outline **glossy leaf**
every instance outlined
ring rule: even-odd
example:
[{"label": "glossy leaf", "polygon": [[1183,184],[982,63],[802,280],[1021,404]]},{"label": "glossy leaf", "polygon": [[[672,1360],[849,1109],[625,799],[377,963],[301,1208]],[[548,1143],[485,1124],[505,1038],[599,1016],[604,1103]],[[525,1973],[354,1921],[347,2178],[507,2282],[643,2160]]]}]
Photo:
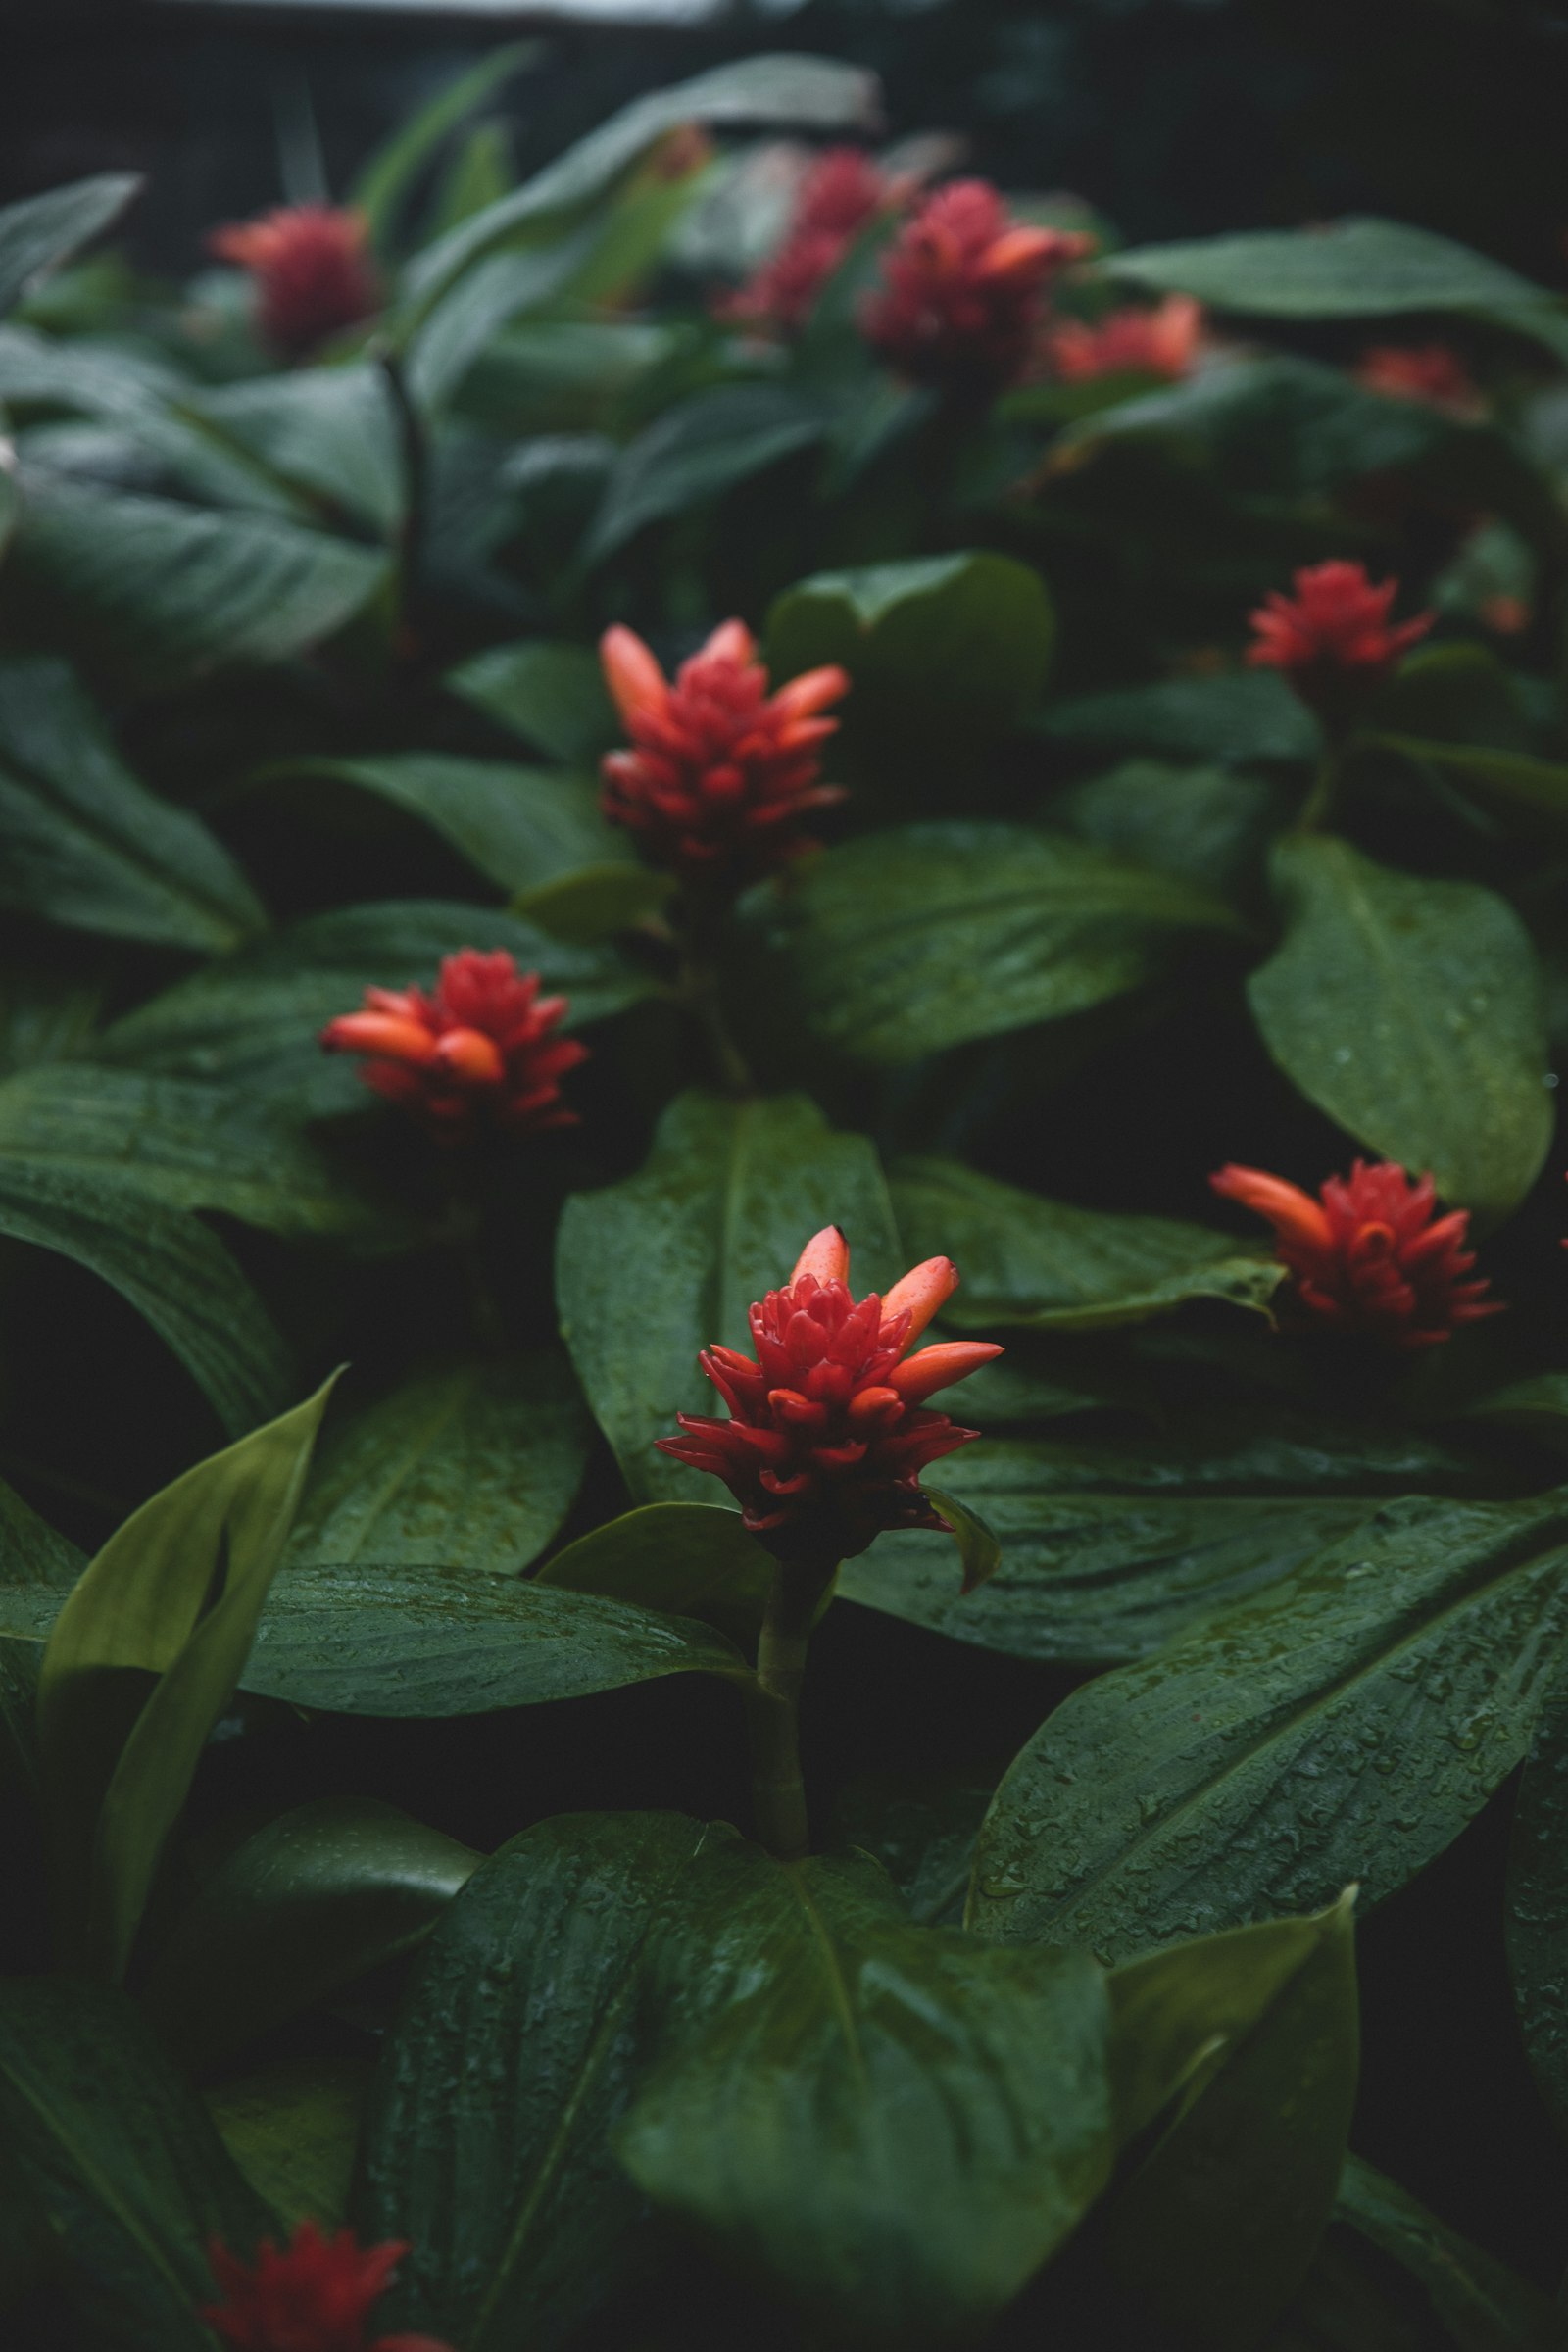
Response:
[{"label": "glossy leaf", "polygon": [[713,1394],[697,1364],[699,1350],[714,1342],[747,1348],[749,1305],[786,1282],[805,1243],[825,1224],[839,1223],[851,1239],[856,1294],[886,1289],[902,1270],[885,1185],[872,1147],[861,1137],[834,1132],[805,1096],[727,1098],[693,1091],[681,1096],[665,1112],[645,1169],[623,1184],[572,1197],[564,1212],[558,1242],[557,1280],[561,1326],[586,1395],[636,1498],[709,1499],[710,1482],[653,1450],[656,1437],[675,1433],[678,1410],[711,1411]]},{"label": "glossy leaf", "polygon": [[203,952],[231,949],[266,925],[266,915],[230,858],[196,817],[156,798],[125,767],[68,665],[50,659],[13,657],[0,664],[0,905],[76,928]]},{"label": "glossy leaf", "polygon": [[1568,1632],[1568,1521],[1559,1496],[1485,1505],[1424,1498],[1396,1501],[1281,1583],[1206,1623],[1154,1659],[1122,1667],[1074,1691],[1026,1745],[1001,1787],[981,1841],[976,1918],[984,1932],[1007,1939],[1084,1940],[1113,1958],[1169,1938],[1307,1908],[1358,1874],[1369,1903],[1394,1891],[1450,1842],[1525,1753],[1535,1713]]},{"label": "glossy leaf", "polygon": [[176,2074],[133,2004],[112,1989],[72,1979],[12,1981],[0,1984],[0,2112],[5,2137],[65,2253],[65,2279],[74,2308],[125,2352],[211,2352],[212,2336],[196,2310],[214,2292],[207,2246],[215,2234],[248,2259],[261,2236],[276,2230],[272,2216],[240,2176],[200,2102]]},{"label": "glossy leaf", "polygon": [[273,2059],[252,2073],[228,2078],[206,2091],[206,2103],[223,2143],[241,2174],[290,2232],[308,2218],[327,2233],[344,2225],[370,2070],[369,2060],[357,2056]]},{"label": "glossy leaf", "polygon": [[1537,2085],[1560,2132],[1568,2135],[1568,1673],[1559,1668],[1543,1707],[1518,1788],[1509,1853],[1504,1919],[1508,1963],[1521,2032]]},{"label": "glossy leaf", "polygon": [[48,1641],[39,1674],[38,1723],[63,1934],[69,1954],[110,1977],[122,1973],[167,1837],[178,1815],[206,1739],[236,1686],[299,1499],[315,1436],[329,1394],[329,1383],[308,1401],[189,1471],[135,1511],[96,1555],[67,1598]]},{"label": "glossy leaf", "polygon": [[925,1483],[923,1490],[940,1516],[947,1522],[958,1554],[961,1573],[960,1597],[965,1597],[996,1575],[1002,1563],[1003,1547],[997,1533],[977,1510],[951,1494]]},{"label": "glossy leaf", "polygon": [[712,1624],[742,1650],[753,1650],[775,1571],[771,1556],[746,1532],[736,1509],[700,1503],[668,1501],[644,1505],[582,1536],[545,1562],[535,1575],[535,1584],[601,1595]]},{"label": "glossy leaf", "polygon": [[122,1294],[186,1365],[225,1428],[238,1435],[277,1409],[293,1383],[288,1352],[262,1302],[223,1246],[194,1215],[151,1200],[143,1189],[116,1179],[0,1156],[0,1234],[66,1256],[101,1277]]},{"label": "glossy leaf", "polygon": [[1068,837],[1018,826],[956,820],[906,826],[857,840],[827,854],[779,906],[762,910],[789,956],[807,1016],[818,1034],[863,1059],[892,1062],[914,1059],[952,1045],[1076,1012],[1153,980],[1188,935],[1233,931],[1236,917],[1208,894]]},{"label": "glossy leaf", "polygon": [[65,260],[114,223],[144,183],[136,173],[102,173],[10,205],[0,211],[0,317],[12,310],[40,273]]},{"label": "glossy leaf", "polygon": [[920,1924],[957,1928],[962,1925],[978,1832],[993,1790],[967,1777],[907,1783],[871,1775],[843,1788],[832,1811],[833,1845],[858,1849],[874,1856],[896,1884],[910,1918]]},{"label": "glossy leaf", "polygon": [[404,516],[406,490],[395,408],[382,371],[369,360],[345,366],[294,371],[204,391],[191,402],[192,413],[281,481],[305,506],[350,516],[387,538]]},{"label": "glossy leaf", "polygon": [[593,248],[594,233],[592,224],[527,250],[492,252],[447,289],[420,321],[410,342],[407,363],[410,393],[422,411],[439,412],[460,395],[472,367],[505,329],[561,301]]},{"label": "glossy leaf", "polygon": [[527,641],[492,648],[471,658],[447,674],[445,686],[501,725],[520,735],[547,758],[589,770],[619,738],[619,723],[604,684],[598,656],[588,648],[563,642]]},{"label": "glossy leaf", "polygon": [[784,384],[718,385],[669,409],[621,452],[608,483],[585,547],[587,561],[599,563],[651,522],[681,514],[710,502],[823,436],[827,419],[817,405]]},{"label": "glossy leaf", "polygon": [[789,1868],[740,1840],[712,1841],[698,1859],[684,1891],[676,1949],[701,1987],[705,2020],[686,2019],[673,2052],[638,2095],[616,2144],[633,2179],[659,2205],[693,2225],[780,2295],[849,2335],[900,2343],[939,2340],[975,2327],[1004,2308],[1063,2239],[1106,2182],[1112,2153],[1106,2000],[1102,1976],[1085,1953],[984,1949],[956,1932],[910,1924],[886,1875],[866,1857],[821,1858]]},{"label": "glossy leaf", "polygon": [[1247,671],[1210,677],[1181,677],[1054,702],[1037,722],[1044,735],[1074,745],[1127,747],[1175,758],[1221,761],[1241,765],[1258,761],[1309,763],[1321,756],[1321,734],[1314,718],[1277,671]]},{"label": "glossy leaf", "polygon": [[1294,814],[1299,795],[1289,786],[1222,766],[1177,767],[1146,760],[1131,760],[1054,798],[1048,808],[1051,822],[1138,863],[1167,872],[1224,898],[1253,897],[1269,845]]},{"label": "glossy leaf", "polygon": [[532,67],[541,54],[537,43],[508,43],[489,52],[467,71],[454,76],[374,151],[354,179],[349,201],[366,218],[376,244],[388,244],[399,210],[425,168],[454,131],[517,74]]},{"label": "glossy leaf", "polygon": [[[8,1592],[32,1587],[64,1595],[85,1566],[84,1556],[7,1487],[0,1483],[0,1582]],[[34,1803],[40,1794],[40,1773],[35,1726],[38,1648],[32,1642],[0,1638],[0,1790],[13,1776]]]},{"label": "glossy leaf", "polygon": [[1164,1218],[1108,1213],[1049,1200],[988,1178],[955,1161],[913,1157],[897,1164],[889,1177],[895,1211],[912,1258],[950,1253],[962,1269],[962,1285],[944,1309],[944,1321],[965,1331],[1011,1327],[1091,1330],[1146,1319],[1201,1297],[1264,1311],[1284,1273],[1279,1262],[1203,1226]]},{"label": "glossy leaf", "polygon": [[571,1505],[587,1456],[592,1427],[563,1357],[553,1348],[513,1358],[467,1358],[416,1372],[386,1396],[329,1423],[304,1494],[290,1544],[290,1561],[310,1564],[420,1563],[451,1556],[471,1571],[506,1573],[521,1570],[548,1544]]},{"label": "glossy leaf", "polygon": [[1382,733],[1373,739],[1379,747],[1393,751],[1421,770],[1428,770],[1496,807],[1503,815],[1531,820],[1544,832],[1555,835],[1568,829],[1568,765],[1516,750],[1427,740],[1403,734]]},{"label": "glossy leaf", "polygon": [[676,889],[674,877],[632,862],[604,862],[586,865],[518,894],[513,902],[514,910],[554,936],[570,944],[591,945],[661,916]]},{"label": "glossy leaf", "polygon": [[1282,945],[1249,981],[1249,999],[1271,1056],[1308,1099],[1372,1150],[1418,1173],[1430,1169],[1445,1200],[1496,1218],[1516,1205],[1539,1174],[1552,1131],[1543,989],[1536,957],[1523,923],[1503,899],[1470,882],[1419,878],[1391,871],[1331,836],[1304,836],[1280,843],[1274,868],[1287,921]]},{"label": "glossy leaf", "polygon": [[322,1795],[270,1820],[226,1855],[178,1913],[142,1982],[141,1997],[155,2025],[192,2067],[204,2067],[342,1989],[366,1972],[416,1948],[484,1857],[377,1798]]},{"label": "glossy leaf", "polygon": [[1415,2198],[1359,2157],[1348,2157],[1340,2183],[1336,2216],[1396,2261],[1418,2282],[1458,2352],[1554,2352],[1564,2341],[1564,2317],[1539,2289],[1426,2210]]}]

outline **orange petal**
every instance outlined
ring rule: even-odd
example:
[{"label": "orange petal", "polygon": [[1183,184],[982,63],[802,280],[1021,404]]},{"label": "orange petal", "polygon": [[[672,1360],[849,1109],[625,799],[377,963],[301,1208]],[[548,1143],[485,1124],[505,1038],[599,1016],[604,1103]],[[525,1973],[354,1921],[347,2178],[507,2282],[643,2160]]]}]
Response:
[{"label": "orange petal", "polygon": [[1269,1220],[1282,1237],[1319,1248],[1331,1248],[1334,1236],[1325,1208],[1302,1190],[1266,1171],[1231,1164],[1210,1175],[1209,1184],[1219,1195],[1237,1200]]},{"label": "orange petal", "polygon": [[1025,270],[1052,256],[1057,240],[1052,231],[1028,226],[1017,226],[1006,232],[986,249],[979,262],[977,275],[983,279],[994,279]]},{"label": "orange petal", "polygon": [[600,642],[600,656],[607,687],[623,720],[629,724],[644,711],[662,711],[668,698],[668,687],[662,668],[647,645],[631,629],[617,623],[605,632]]},{"label": "orange petal", "polygon": [[809,1274],[822,1284],[832,1281],[847,1282],[850,1263],[850,1248],[842,1229],[835,1225],[819,1230],[805,1247],[790,1277],[791,1287],[805,1275]]},{"label": "orange petal", "polygon": [[904,1348],[912,1345],[959,1284],[958,1271],[950,1259],[940,1256],[925,1260],[904,1276],[883,1298],[883,1324],[907,1309],[911,1318]]},{"label": "orange petal", "polygon": [[717,626],[699,650],[698,659],[729,662],[741,666],[747,665],[755,660],[757,652],[756,640],[743,622],[736,617]]},{"label": "orange petal", "polygon": [[416,1023],[379,1012],[362,1012],[335,1017],[321,1032],[320,1043],[329,1050],[373,1054],[413,1066],[426,1066],[436,1058],[436,1041],[429,1030]]},{"label": "orange petal", "polygon": [[497,1084],[506,1075],[504,1058],[494,1040],[483,1032],[470,1028],[459,1027],[444,1034],[436,1044],[435,1058],[456,1075],[472,1083]]},{"label": "orange petal", "polygon": [[953,1342],[934,1345],[898,1364],[889,1375],[889,1384],[906,1404],[917,1403],[941,1389],[958,1382],[1004,1351],[999,1344],[971,1342]]},{"label": "orange petal", "polygon": [[813,716],[849,692],[852,682],[849,673],[839,665],[829,664],[808,671],[784,684],[771,698],[772,709],[781,716],[793,719]]}]

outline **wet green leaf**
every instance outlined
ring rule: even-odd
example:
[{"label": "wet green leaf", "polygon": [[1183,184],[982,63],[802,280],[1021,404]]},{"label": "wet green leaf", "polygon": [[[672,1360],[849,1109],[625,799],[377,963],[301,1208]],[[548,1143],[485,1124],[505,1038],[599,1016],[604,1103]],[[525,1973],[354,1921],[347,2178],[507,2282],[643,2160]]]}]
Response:
[{"label": "wet green leaf", "polygon": [[1559,1666],[1536,1727],[1517,1796],[1509,1854],[1504,1919],[1508,1963],[1521,2031],[1536,2082],[1561,2133],[1568,2135],[1568,1674]]},{"label": "wet green leaf", "polygon": [[543,1564],[533,1582],[566,1591],[595,1593],[712,1624],[742,1650],[753,1651],[776,1567],[771,1557],[746,1530],[736,1509],[700,1503],[667,1501],[643,1505],[578,1539]]},{"label": "wet green leaf", "polygon": [[117,220],[144,183],[139,173],[101,173],[10,205],[0,211],[0,316],[12,310],[40,273],[65,260]]},{"label": "wet green leaf", "polygon": [[248,2182],[277,2215],[290,2232],[308,2218],[328,2233],[342,2226],[346,2214],[371,2063],[367,2058],[356,2057],[274,2059],[253,2072],[229,2078],[206,2091],[206,2104],[226,2149]]},{"label": "wet green leaf", "polygon": [[1249,671],[1210,677],[1181,677],[1054,702],[1037,722],[1045,736],[1075,745],[1128,747],[1177,759],[1188,758],[1245,765],[1254,761],[1312,763],[1321,756],[1321,734],[1314,717],[1278,672]]},{"label": "wet green leaf", "polygon": [[1348,2158],[1340,2185],[1336,2216],[1396,2261],[1418,2282],[1457,2352],[1560,2352],[1568,2328],[1562,2313],[1536,2287],[1434,2216],[1397,2184],[1353,2154]]}]

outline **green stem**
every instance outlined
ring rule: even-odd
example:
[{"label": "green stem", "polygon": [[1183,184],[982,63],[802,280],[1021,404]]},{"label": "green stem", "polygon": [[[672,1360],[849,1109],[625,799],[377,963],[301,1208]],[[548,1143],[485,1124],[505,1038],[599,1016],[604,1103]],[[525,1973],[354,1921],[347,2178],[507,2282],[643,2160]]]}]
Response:
[{"label": "green stem", "polygon": [[400,352],[383,343],[375,353],[396,416],[403,485],[403,514],[398,536],[400,616],[406,625],[414,601],[424,547],[428,481],[427,448],[424,424],[414,402]]},{"label": "green stem", "polygon": [[799,1711],[810,1630],[823,1593],[835,1571],[831,1563],[787,1562],[777,1565],[759,1641],[757,1680],[750,1709],[755,1832],[760,1841],[782,1862],[801,1860],[810,1851],[809,1824],[800,1759]]},{"label": "green stem", "polygon": [[1338,797],[1342,776],[1344,746],[1332,742],[1320,764],[1311,789],[1301,808],[1298,821],[1298,830],[1310,832],[1321,829],[1331,815]]}]

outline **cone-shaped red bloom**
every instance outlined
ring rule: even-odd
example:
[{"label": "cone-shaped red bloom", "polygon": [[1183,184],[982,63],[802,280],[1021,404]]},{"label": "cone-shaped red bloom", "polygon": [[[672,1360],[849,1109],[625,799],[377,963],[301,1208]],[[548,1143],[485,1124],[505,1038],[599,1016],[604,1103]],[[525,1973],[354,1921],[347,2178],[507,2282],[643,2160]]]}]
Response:
[{"label": "cone-shaped red bloom", "polygon": [[887,1528],[947,1528],[917,1483],[920,1469],[979,1435],[925,1407],[925,1399],[1003,1352],[994,1343],[943,1343],[909,1355],[910,1347],[958,1283],[951,1261],[933,1257],[905,1276],[884,1298],[872,1293],[857,1302],[848,1287],[849,1247],[840,1229],[829,1226],[808,1243],[786,1287],[750,1307],[749,1319],[757,1360],[718,1345],[702,1352],[701,1365],[728,1406],[729,1420],[679,1413],[684,1436],[658,1440],[659,1448],[692,1467],[721,1478],[742,1505],[745,1525],[778,1557],[835,1561],[857,1555]]},{"label": "cone-shaped red bloom", "polygon": [[718,627],[669,683],[647,645],[623,625],[607,630],[600,647],[605,676],[634,748],[605,757],[603,808],[608,820],[634,830],[650,862],[695,879],[735,887],[815,846],[800,829],[805,813],[842,799],[842,789],[820,783],[818,749],[839,723],[821,713],[847,692],[851,681],[842,667],[826,666],[803,674],[769,696],[769,679],[749,630],[737,619]]},{"label": "cone-shaped red bloom", "polygon": [[451,2352],[449,2347],[425,2335],[402,2334],[367,2341],[366,2328],[370,2307],[382,2296],[408,2244],[398,2240],[363,2249],[349,2229],[327,2239],[312,2220],[301,2222],[289,2246],[280,2251],[270,2239],[262,2241],[253,2266],[241,2262],[218,2239],[209,2248],[212,2270],[222,2300],[202,2308],[200,2316],[229,2344],[248,2352]]},{"label": "cone-shaped red bloom", "polygon": [[520,973],[511,954],[465,949],[443,960],[435,990],[368,988],[363,1010],[334,1018],[319,1034],[322,1048],[366,1056],[361,1075],[368,1086],[413,1113],[440,1142],[465,1143],[486,1126],[533,1132],[574,1123],[577,1115],[560,1102],[560,1081],[589,1051],[578,1041],[552,1035],[569,1007],[565,997],[541,998],[538,973]]},{"label": "cone-shaped red bloom", "polygon": [[1409,1348],[1446,1341],[1455,1326],[1500,1311],[1502,1302],[1486,1300],[1487,1279],[1468,1279],[1475,1257],[1465,1247],[1468,1211],[1436,1216],[1436,1191],[1431,1175],[1414,1180],[1396,1163],[1356,1160],[1348,1179],[1328,1178],[1317,1200],[1280,1177],[1257,1169],[1228,1164],[1209,1179],[1215,1191],[1265,1216],[1276,1229],[1278,1255],[1293,1275],[1293,1298],[1305,1322],[1363,1332],[1396,1348]]},{"label": "cone-shaped red bloom", "polygon": [[824,283],[838,266],[858,230],[878,213],[901,202],[907,183],[885,174],[871,158],[854,147],[836,146],[819,155],[803,176],[788,231],[776,252],[747,282],[717,305],[720,317],[778,335],[796,334],[805,326]]},{"label": "cone-shaped red bloom", "polygon": [[368,223],[358,212],[316,203],[274,210],[253,221],[222,226],[208,238],[211,251],[251,272],[258,292],[257,321],[264,337],[287,358],[300,357],[328,336],[371,315],[380,305],[380,284],[368,250]]},{"label": "cone-shaped red bloom", "polygon": [[1275,590],[1250,617],[1255,638],[1247,655],[1250,664],[1282,668],[1303,700],[1326,715],[1344,712],[1381,681],[1405,650],[1431,628],[1436,615],[1429,612],[1393,626],[1388,615],[1399,585],[1395,579],[1374,586],[1360,563],[1330,561],[1294,573],[1294,598]]},{"label": "cone-shaped red bloom", "polygon": [[1066,381],[1086,381],[1116,373],[1137,372],[1177,381],[1192,372],[1201,347],[1204,314],[1201,306],[1192,298],[1178,294],[1152,308],[1130,307],[1116,310],[1093,324],[1078,320],[1061,320],[1051,333],[1050,349],[1054,374]]},{"label": "cone-shaped red bloom", "polygon": [[1353,377],[1364,388],[1385,397],[1400,398],[1426,405],[1461,420],[1473,421],[1485,416],[1488,403],[1453,348],[1440,342],[1416,346],[1377,345],[1366,348],[1356,366]]},{"label": "cone-shaped red bloom", "polygon": [[956,390],[997,390],[1022,374],[1042,340],[1047,287],[1063,267],[1092,250],[1094,239],[1084,234],[1015,223],[999,192],[984,180],[956,180],[935,191],[903,229],[884,261],[881,287],[865,300],[860,319],[867,338],[895,367],[913,379]]}]

